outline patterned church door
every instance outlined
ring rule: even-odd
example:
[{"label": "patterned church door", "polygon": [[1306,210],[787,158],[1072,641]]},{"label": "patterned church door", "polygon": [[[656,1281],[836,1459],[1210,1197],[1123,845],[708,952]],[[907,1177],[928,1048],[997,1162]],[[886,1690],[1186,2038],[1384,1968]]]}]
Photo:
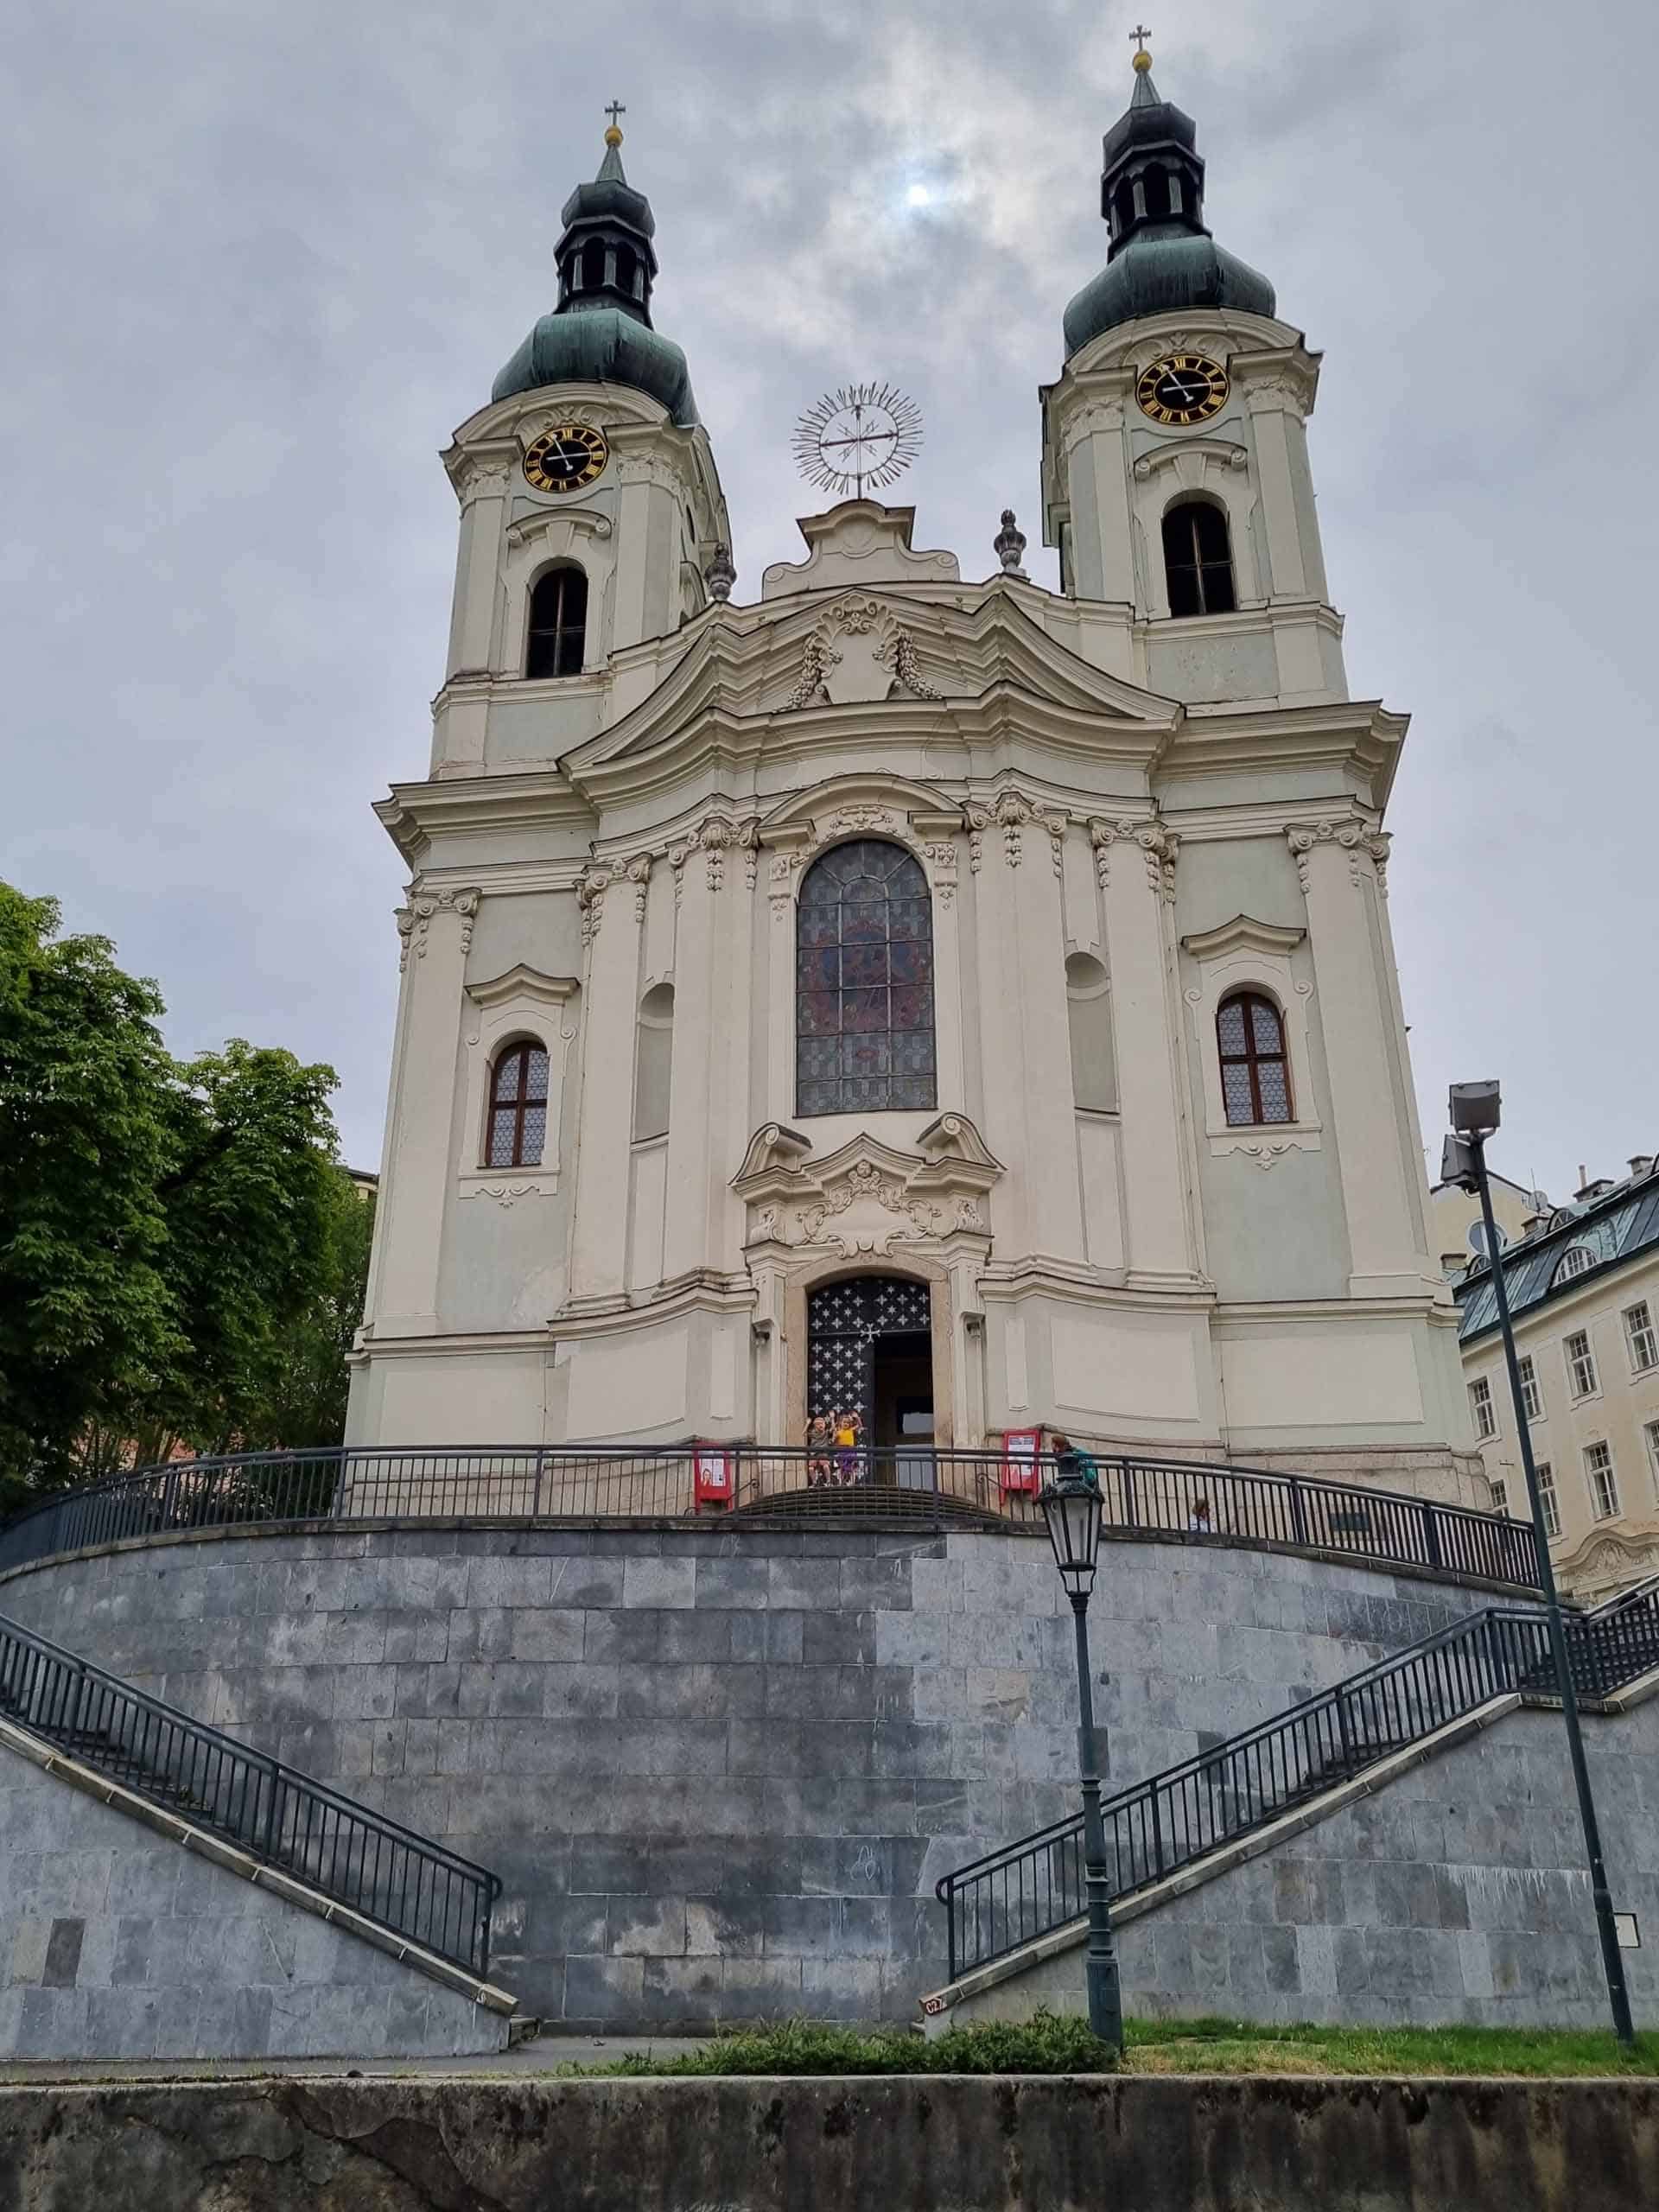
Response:
[{"label": "patterned church door", "polygon": [[836,1470],[843,1481],[855,1472],[846,1456],[845,1438],[851,1428],[860,1447],[855,1478],[896,1481],[906,1487],[933,1487],[935,1469],[929,1444],[933,1428],[930,1289],[927,1282],[888,1275],[871,1275],[838,1281],[810,1292],[808,1300],[808,1424],[827,1421],[843,1440]]}]

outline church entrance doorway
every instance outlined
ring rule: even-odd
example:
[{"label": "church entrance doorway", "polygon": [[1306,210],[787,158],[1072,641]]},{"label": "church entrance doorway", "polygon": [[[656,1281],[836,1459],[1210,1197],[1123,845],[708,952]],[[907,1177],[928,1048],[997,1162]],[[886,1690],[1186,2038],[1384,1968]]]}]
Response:
[{"label": "church entrance doorway", "polygon": [[[889,1275],[869,1275],[842,1280],[812,1289],[808,1297],[808,1416],[810,1431],[825,1421],[840,1439],[834,1464],[836,1478],[930,1490],[938,1486],[933,1452],[934,1414],[930,1286],[925,1281]],[[856,1459],[850,1457],[846,1441],[849,1430],[856,1438]]]}]

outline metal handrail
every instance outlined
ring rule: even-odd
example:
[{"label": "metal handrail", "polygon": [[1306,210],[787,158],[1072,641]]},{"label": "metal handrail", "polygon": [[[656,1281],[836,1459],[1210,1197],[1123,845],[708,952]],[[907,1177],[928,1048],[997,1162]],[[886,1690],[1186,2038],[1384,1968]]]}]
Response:
[{"label": "metal handrail", "polygon": [[[1545,1613],[1491,1607],[1429,1637],[1291,1709],[1105,1800],[1107,1867],[1113,1900],[1129,1896],[1270,1821],[1382,1758],[1512,1690],[1548,1694],[1554,1681]],[[1086,1907],[1081,1813],[988,1853],[941,1878],[935,1894],[946,1910],[950,1980],[1081,1917]],[[1659,1665],[1659,1590],[1648,1589],[1567,1623],[1574,1682],[1586,1695],[1604,1695]]]},{"label": "metal handrail", "polygon": [[481,1979],[488,1968],[491,1907],[502,1885],[491,1872],[123,1681],[10,1619],[0,1618],[0,1718],[5,1718],[145,1798],[181,1812],[193,1827],[207,1830]]},{"label": "metal handrail", "polygon": [[[710,1446],[337,1447],[318,1451],[233,1454],[138,1469],[41,1500],[0,1528],[0,1571],[48,1556],[181,1530],[279,1525],[297,1521],[450,1518],[616,1521],[693,1517],[698,1452],[722,1452],[730,1462],[729,1510],[749,1517],[790,1510],[842,1521],[873,1506],[899,1521],[935,1529],[966,1514],[990,1527],[1032,1528],[1041,1523],[1035,1490],[1055,1462],[931,1446],[868,1447],[844,1454],[741,1443]],[[1123,1537],[1180,1536],[1338,1554],[1383,1565],[1445,1569],[1459,1576],[1529,1589],[1540,1586],[1532,1527],[1517,1520],[1369,1486],[1177,1459],[1120,1455],[1096,1459],[1107,1530]]]}]

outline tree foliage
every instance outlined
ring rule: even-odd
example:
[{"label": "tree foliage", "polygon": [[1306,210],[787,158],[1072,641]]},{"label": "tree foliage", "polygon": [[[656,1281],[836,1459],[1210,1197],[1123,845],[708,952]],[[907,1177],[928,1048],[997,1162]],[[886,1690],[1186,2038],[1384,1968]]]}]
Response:
[{"label": "tree foliage", "polygon": [[[245,1443],[309,1442],[343,1416],[345,1310],[360,1293],[365,1210],[336,1162],[329,1069],[238,1039],[181,1065],[168,1055],[156,1025],[164,1009],[155,985],[124,975],[104,938],[60,935],[58,906],[0,885],[0,1472],[30,1487],[50,1486],[140,1457],[161,1457],[175,1440],[205,1450]],[[290,1420],[308,1433],[283,1434]]]}]

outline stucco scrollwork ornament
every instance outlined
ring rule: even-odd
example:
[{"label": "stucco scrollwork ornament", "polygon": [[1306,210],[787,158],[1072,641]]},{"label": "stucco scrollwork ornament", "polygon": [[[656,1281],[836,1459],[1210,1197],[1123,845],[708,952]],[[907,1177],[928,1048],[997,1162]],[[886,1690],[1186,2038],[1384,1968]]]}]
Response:
[{"label": "stucco scrollwork ornament", "polygon": [[893,671],[894,685],[888,696],[895,696],[899,687],[918,700],[943,702],[944,694],[921,676],[914,646],[909,633],[899,628],[878,650],[876,659]]},{"label": "stucco scrollwork ornament", "polygon": [[1357,888],[1363,884],[1368,861],[1375,872],[1380,892],[1386,895],[1386,865],[1392,838],[1386,833],[1376,831],[1362,820],[1349,817],[1309,824],[1289,825],[1285,832],[1304,893],[1310,889],[1310,855],[1320,845],[1333,844],[1347,855],[1351,882]]},{"label": "stucco scrollwork ornament", "polygon": [[469,950],[481,893],[476,887],[415,891],[408,906],[395,912],[397,927],[404,944],[399,969],[405,965],[410,944],[417,958],[425,958],[430,923],[438,912],[454,912],[461,923],[459,946],[463,959]]},{"label": "stucco scrollwork ornament", "polygon": [[970,872],[976,874],[980,872],[983,855],[983,833],[991,825],[992,815],[985,806],[969,803],[963,808],[963,821],[969,835]]},{"label": "stucco scrollwork ornament", "polygon": [[576,896],[581,921],[581,935],[583,944],[591,944],[597,936],[602,925],[605,894],[620,872],[607,864],[594,864],[584,871],[576,886]]},{"label": "stucco scrollwork ornament", "polygon": [[1006,790],[998,795],[994,810],[995,820],[1003,829],[1005,857],[1010,868],[1020,866],[1022,854],[1021,835],[1024,825],[1033,818],[1033,808],[1023,794],[1014,790]]},{"label": "stucco scrollwork ornament", "polygon": [[808,637],[804,648],[800,676],[795,687],[783,702],[781,711],[791,712],[830,703],[827,683],[828,674],[842,658],[817,630]]},{"label": "stucco scrollwork ornament", "polygon": [[439,894],[439,905],[452,908],[461,919],[460,950],[464,958],[470,950],[474,925],[481,894],[476,887]]},{"label": "stucco scrollwork ornament", "polygon": [[626,879],[635,886],[635,919],[642,924],[645,918],[651,875],[653,865],[653,855],[647,851],[631,857],[626,867]]},{"label": "stucco scrollwork ornament", "polygon": [[941,907],[947,910],[953,906],[957,884],[958,853],[954,840],[944,838],[925,843],[923,851]]},{"label": "stucco scrollwork ornament", "polygon": [[505,1210],[509,1210],[520,1198],[541,1194],[543,1185],[536,1182],[511,1183],[473,1181],[461,1195],[471,1198],[482,1197],[493,1199]]},{"label": "stucco scrollwork ornament", "polygon": [[395,918],[401,941],[400,952],[400,972],[405,968],[411,947],[416,958],[423,958],[426,953],[428,929],[431,918],[437,909],[435,898],[411,894],[409,905],[395,910]]},{"label": "stucco scrollwork ornament", "polygon": [[1115,822],[1092,817],[1087,826],[1096,855],[1097,879],[1103,888],[1109,881],[1110,849],[1116,842],[1137,846],[1143,858],[1148,887],[1161,898],[1173,901],[1175,896],[1176,867],[1180,841],[1178,835],[1156,820],[1121,819]]},{"label": "stucco scrollwork ornament", "polygon": [[688,841],[677,843],[670,847],[667,855],[669,865],[672,874],[675,904],[677,910],[682,901],[683,888],[683,873],[686,862],[695,847]]},{"label": "stucco scrollwork ornament", "polygon": [[1088,823],[1090,844],[1094,852],[1097,880],[1102,889],[1106,888],[1109,881],[1110,849],[1116,839],[1116,832],[1112,823],[1097,818],[1091,818]]},{"label": "stucco scrollwork ornament", "polygon": [[861,1132],[821,1161],[812,1160],[810,1140],[776,1123],[757,1129],[732,1188],[749,1206],[748,1245],[771,1241],[800,1248],[838,1248],[847,1253],[880,1253],[896,1243],[937,1242],[947,1246],[958,1236],[977,1239],[982,1249],[988,1236],[984,1198],[1002,1170],[964,1116],[939,1116],[907,1153]]},{"label": "stucco scrollwork ornament", "polygon": [[496,454],[463,456],[456,465],[453,481],[463,501],[483,498],[505,496],[515,474],[512,463]]},{"label": "stucco scrollwork ornament", "polygon": [[844,803],[837,807],[828,821],[828,828],[820,835],[820,842],[826,842],[831,837],[850,834],[891,836],[897,825],[893,810],[876,801],[861,800]]},{"label": "stucco scrollwork ornament", "polygon": [[724,877],[724,855],[734,842],[736,833],[733,823],[727,817],[714,816],[708,818],[698,826],[696,841],[707,855],[707,881],[709,891],[717,893],[722,887]]},{"label": "stucco scrollwork ornament", "polygon": [[1125,419],[1123,402],[1117,397],[1090,402],[1068,417],[1064,432],[1064,450],[1068,457],[1079,442],[1094,435],[1122,431]]}]

